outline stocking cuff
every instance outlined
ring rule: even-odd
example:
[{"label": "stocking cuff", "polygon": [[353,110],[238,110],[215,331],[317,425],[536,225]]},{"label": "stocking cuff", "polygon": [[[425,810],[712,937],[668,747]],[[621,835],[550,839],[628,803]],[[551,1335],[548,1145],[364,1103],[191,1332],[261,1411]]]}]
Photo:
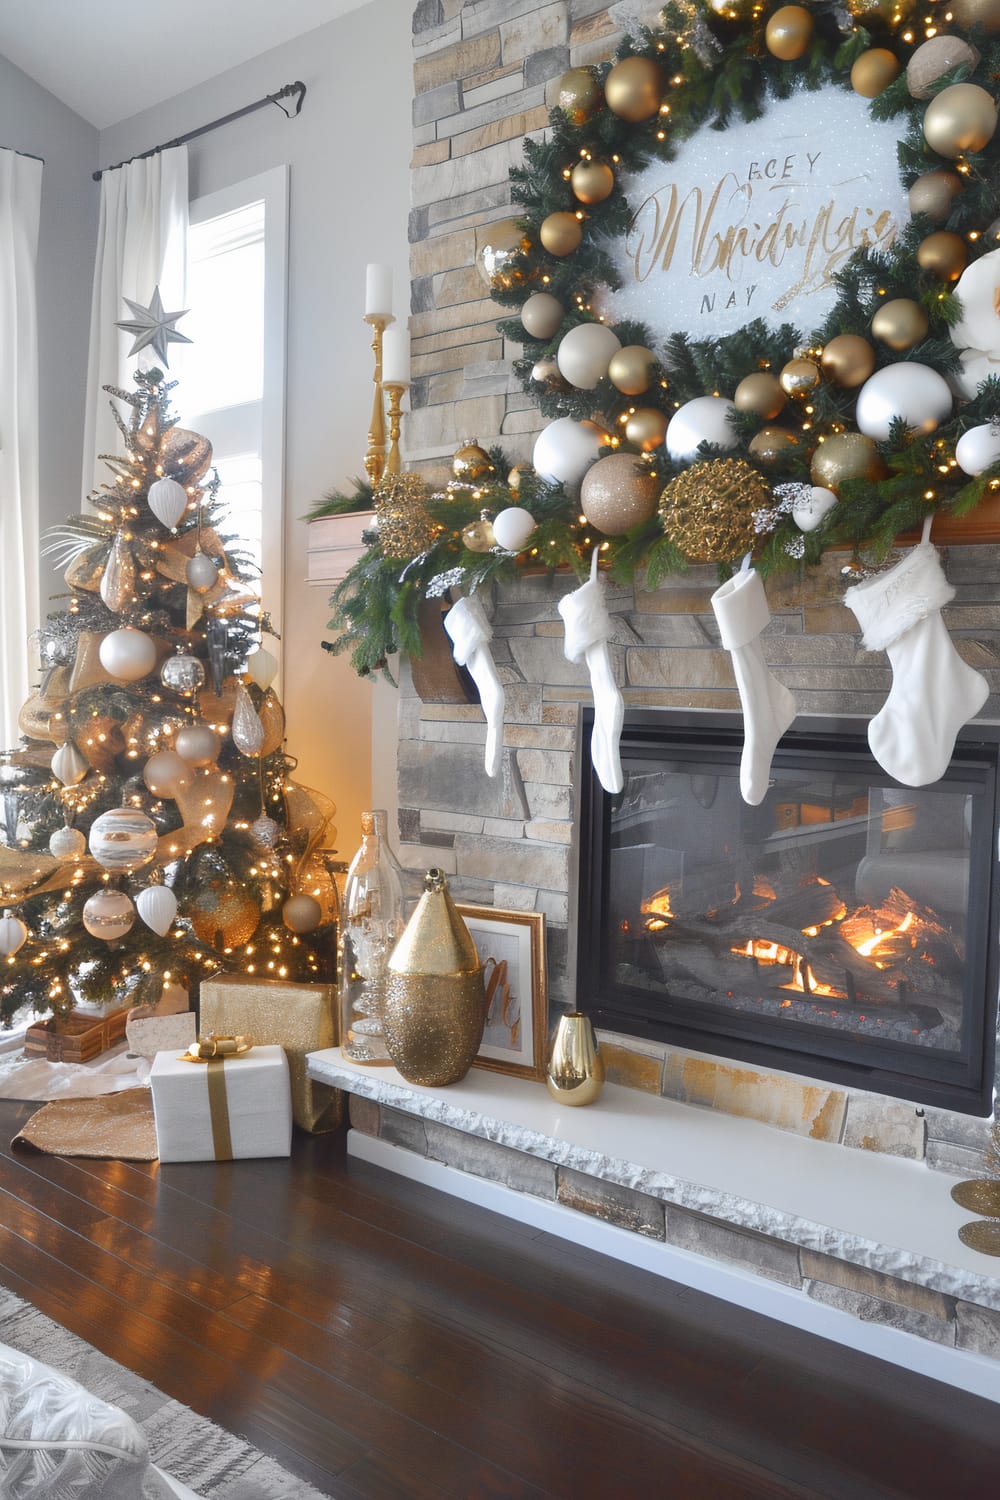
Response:
[{"label": "stocking cuff", "polygon": [[561,598],[557,606],[565,624],[564,654],[570,662],[582,661],[591,646],[612,639],[614,626],[606,607],[603,584],[598,578],[592,577],[572,593]]},{"label": "stocking cuff", "polygon": [[855,615],[862,630],[862,645],[869,651],[884,650],[922,620],[938,611],[954,597],[955,590],[945,578],[936,549],[928,543],[921,543],[910,550],[903,559],[887,572],[849,589],[843,599]]},{"label": "stocking cuff", "polygon": [[445,628],[453,643],[453,655],[457,665],[466,666],[475,651],[492,639],[492,628],[480,602],[475,598],[461,597],[444,616]]},{"label": "stocking cuff", "polygon": [[711,602],[720,631],[721,645],[729,652],[747,645],[759,636],[770,621],[770,613],[760,575],[753,569],[746,569],[736,573],[712,594]]}]

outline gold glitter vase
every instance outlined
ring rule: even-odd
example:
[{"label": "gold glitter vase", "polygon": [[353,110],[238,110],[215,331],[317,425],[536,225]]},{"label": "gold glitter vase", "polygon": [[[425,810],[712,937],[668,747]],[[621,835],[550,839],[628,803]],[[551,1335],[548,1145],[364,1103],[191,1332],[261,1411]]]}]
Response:
[{"label": "gold glitter vase", "polygon": [[466,1075],[481,1045],[486,1015],[484,973],[472,936],[451,899],[443,872],[434,868],[426,873],[424,892],[389,961],[383,1015],[386,1048],[395,1067],[407,1081],[426,1086],[440,1086],[458,1082]]},{"label": "gold glitter vase", "polygon": [[546,1077],[548,1092],[558,1103],[574,1106],[582,1106],[595,1102],[602,1089],[605,1079],[605,1068],[589,1017],[579,1012],[564,1014],[558,1023],[550,1055]]}]

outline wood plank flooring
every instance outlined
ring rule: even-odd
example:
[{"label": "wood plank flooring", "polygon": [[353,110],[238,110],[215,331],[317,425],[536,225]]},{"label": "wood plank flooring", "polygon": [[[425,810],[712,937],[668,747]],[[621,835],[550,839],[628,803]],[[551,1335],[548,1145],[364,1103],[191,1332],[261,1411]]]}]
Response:
[{"label": "wood plank flooring", "polygon": [[296,1137],[291,1161],[151,1166],[41,1156],[7,1144],[34,1106],[0,1101],[0,1282],[176,1398],[246,1438],[336,1500],[626,1500],[639,1496],[692,1500],[972,1500],[1000,1495],[1000,1408],[864,1356],[854,1354],[346,1158],[343,1137]]}]

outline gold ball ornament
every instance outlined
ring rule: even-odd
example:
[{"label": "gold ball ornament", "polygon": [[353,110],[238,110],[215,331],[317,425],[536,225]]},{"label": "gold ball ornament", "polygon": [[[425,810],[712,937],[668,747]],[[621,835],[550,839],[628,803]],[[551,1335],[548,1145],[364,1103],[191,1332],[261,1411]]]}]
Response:
[{"label": "gold ball ornament", "polygon": [[488,453],[479,445],[476,439],[464,440],[453,456],[451,466],[453,476],[462,483],[475,483],[492,472],[493,466]]},{"label": "gold ball ornament", "polygon": [[821,359],[821,367],[824,375],[836,385],[845,389],[852,389],[863,384],[874,371],[876,360],[875,351],[866,339],[858,335],[845,334],[836,336],[824,347]]},{"label": "gold ball ornament", "polygon": [[532,338],[550,340],[558,330],[565,316],[565,310],[562,303],[551,293],[540,291],[528,296],[521,309],[521,321],[525,330]]},{"label": "gold ball ornament", "polygon": [[947,34],[933,37],[919,46],[908,61],[906,69],[907,86],[911,96],[918,99],[928,98],[932,95],[934,83],[945,74],[960,66],[967,66],[972,72],[981,57],[978,51],[962,37]]},{"label": "gold ball ornament", "polygon": [[855,92],[865,98],[873,99],[879,95],[898,75],[901,70],[900,62],[893,52],[886,48],[871,48],[860,55],[853,64],[850,74],[851,85]]},{"label": "gold ball ornament", "polygon": [[922,241],[917,249],[916,258],[921,268],[938,276],[945,281],[957,281],[968,263],[968,254],[965,242],[960,235],[944,230],[933,233]]},{"label": "gold ball ornament", "polygon": [[642,346],[629,345],[620,349],[613,355],[608,368],[608,376],[615,387],[622,393],[630,396],[641,395],[649,388],[652,380],[652,370],[656,362],[656,355],[650,350]]},{"label": "gold ball ornament", "polygon": [[643,452],[651,452],[664,444],[669,419],[666,414],[655,408],[637,408],[629,418],[625,426],[625,435],[628,441],[641,448]]},{"label": "gold ball ornament", "polygon": [[576,199],[586,205],[600,204],[609,197],[615,187],[615,178],[612,169],[606,163],[595,161],[581,161],[573,168],[570,178],[570,185]]},{"label": "gold ball ornament", "polygon": [[375,490],[375,504],[379,544],[385,557],[410,558],[425,550],[433,539],[437,528],[426,513],[425,505],[429,491],[418,475],[410,473],[383,476]]},{"label": "gold ball ornament", "polygon": [[509,218],[486,226],[477,232],[477,266],[482,277],[489,287],[499,290],[509,290],[525,280],[524,273],[513,266],[514,258],[531,249],[531,243],[515,219]]},{"label": "gold ball ornament", "polygon": [[480,519],[465,527],[462,532],[462,543],[470,551],[478,553],[487,553],[497,544],[491,520],[487,512],[483,512]]},{"label": "gold ball ornament", "polygon": [[1000,11],[995,0],[951,0],[947,7],[958,26],[966,30],[977,24],[981,25],[987,34],[992,35],[1000,33]]},{"label": "gold ball ornament", "polygon": [[282,919],[285,926],[295,934],[305,934],[315,930],[322,922],[323,912],[320,902],[314,897],[306,893],[298,893],[288,898],[282,908]]},{"label": "gold ball ornament", "polygon": [[838,486],[852,478],[865,478],[873,483],[886,475],[884,465],[874,440],[860,433],[835,434],[818,444],[811,462],[811,478],[814,484],[825,487],[839,494]]},{"label": "gold ball ornament", "polygon": [[777,417],[787,403],[787,396],[777,378],[772,374],[765,372],[757,372],[744,377],[736,387],[733,399],[738,410],[754,413],[766,421],[770,421]]},{"label": "gold ball ornament", "polygon": [[805,358],[795,358],[785,364],[779,375],[779,384],[786,395],[797,401],[805,401],[817,390],[822,378],[820,367],[812,360]]},{"label": "gold ball ornament", "polygon": [[799,446],[799,436],[785,428],[768,426],[762,429],[749,441],[748,450],[763,467],[771,469],[780,467],[790,452]]},{"label": "gold ball ornament", "polygon": [[589,67],[572,68],[561,76],[558,87],[557,104],[566,114],[570,122],[575,125],[583,125],[603,104],[603,92],[595,74]]},{"label": "gold ball ornament", "polygon": [[924,174],[913,182],[908,193],[908,204],[912,215],[923,214],[937,222],[943,222],[950,214],[954,198],[963,191],[964,183],[959,174],[949,169],[941,168]]},{"label": "gold ball ornament", "polygon": [[795,60],[801,58],[808,49],[813,36],[814,26],[813,17],[805,7],[800,5],[787,5],[774,12],[767,23],[765,31],[765,43],[769,52],[779,60]]},{"label": "gold ball ornament", "polygon": [[207,945],[231,949],[250,940],[259,925],[261,914],[260,909],[250,894],[234,881],[213,883],[198,890],[186,904],[186,911],[196,936]]},{"label": "gold ball ornament", "polygon": [[927,335],[929,324],[927,315],[919,303],[907,298],[898,298],[879,307],[872,320],[872,334],[891,349],[897,352],[908,350],[921,341]]},{"label": "gold ball ornament", "polygon": [[581,510],[588,523],[606,536],[616,536],[649,519],[655,513],[660,482],[649,466],[630,454],[615,453],[601,459],[588,470],[581,485],[580,502]]},{"label": "gold ball ornament", "polygon": [[766,479],[751,465],[741,458],[729,458],[696,463],[668,483],[661,496],[659,507],[664,532],[690,560],[700,562],[727,561],[743,555],[753,548],[756,539],[754,513],[769,504],[770,489]]},{"label": "gold ball ornament", "polygon": [[946,87],[931,100],[924,115],[923,128],[927,143],[940,155],[950,159],[982,150],[992,139],[997,127],[997,105],[992,95],[977,85],[961,83]]},{"label": "gold ball ornament", "polygon": [[646,57],[630,57],[614,65],[607,76],[605,84],[605,96],[608,107],[614,114],[631,123],[639,123],[650,118],[659,111],[664,85],[663,73],[657,63]]},{"label": "gold ball ornament", "polygon": [[572,254],[580,245],[582,237],[582,223],[572,211],[557,211],[547,216],[541,224],[539,234],[542,245],[552,255],[562,257]]}]

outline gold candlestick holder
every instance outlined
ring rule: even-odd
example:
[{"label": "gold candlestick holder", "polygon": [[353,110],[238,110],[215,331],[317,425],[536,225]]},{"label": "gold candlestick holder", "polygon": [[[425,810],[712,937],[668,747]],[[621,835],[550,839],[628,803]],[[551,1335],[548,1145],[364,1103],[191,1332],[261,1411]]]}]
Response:
[{"label": "gold candlestick holder", "polygon": [[369,481],[373,487],[377,485],[383,474],[385,465],[385,444],[386,440],[382,378],[382,352],[384,331],[395,319],[389,314],[366,314],[364,321],[373,327],[372,349],[374,354],[374,392],[372,413],[368,436],[368,443],[364,464]]},{"label": "gold candlestick holder", "polygon": [[384,388],[389,404],[389,445],[385,468],[387,474],[396,475],[400,474],[400,461],[399,440],[401,428],[401,402],[403,394],[408,387],[406,383],[385,383]]}]

